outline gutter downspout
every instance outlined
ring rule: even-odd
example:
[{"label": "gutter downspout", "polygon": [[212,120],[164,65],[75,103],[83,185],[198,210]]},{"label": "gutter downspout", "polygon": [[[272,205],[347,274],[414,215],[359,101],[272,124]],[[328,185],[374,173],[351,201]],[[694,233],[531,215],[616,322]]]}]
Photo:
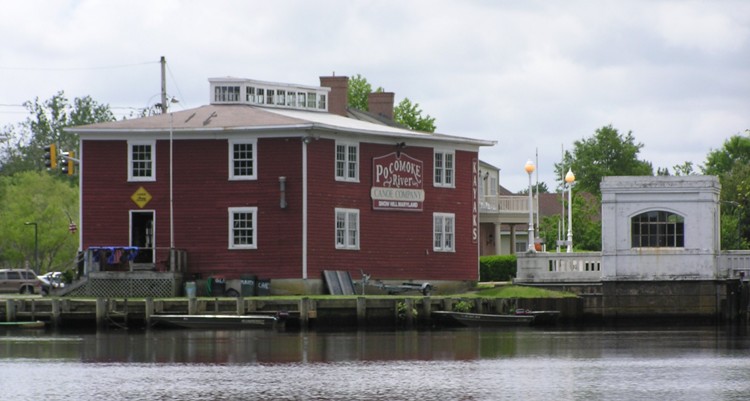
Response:
[{"label": "gutter downspout", "polygon": [[307,146],[308,142],[307,137],[301,139],[302,145],[302,279],[307,281],[308,275],[307,265],[308,243],[308,202],[308,177],[307,154]]}]

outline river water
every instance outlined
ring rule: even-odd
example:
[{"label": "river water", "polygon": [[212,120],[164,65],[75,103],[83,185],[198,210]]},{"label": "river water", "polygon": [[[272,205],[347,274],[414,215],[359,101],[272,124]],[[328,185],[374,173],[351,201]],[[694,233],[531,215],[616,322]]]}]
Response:
[{"label": "river water", "polygon": [[454,329],[423,331],[285,332],[263,331],[164,331],[48,332],[14,331],[0,332],[0,400],[427,400],[746,400],[750,398],[750,338],[744,329],[713,327],[650,328],[542,329],[529,328],[495,329]]}]

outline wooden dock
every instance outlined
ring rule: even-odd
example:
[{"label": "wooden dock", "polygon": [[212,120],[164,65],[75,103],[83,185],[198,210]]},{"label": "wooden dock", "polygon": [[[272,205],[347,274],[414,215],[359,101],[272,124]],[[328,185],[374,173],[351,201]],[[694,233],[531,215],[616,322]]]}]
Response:
[{"label": "wooden dock", "polygon": [[304,329],[312,328],[421,327],[434,325],[431,311],[450,310],[460,301],[472,303],[474,311],[481,313],[508,313],[517,309],[560,310],[562,320],[575,320],[580,318],[582,309],[580,300],[576,298],[567,298],[548,300],[467,298],[418,296],[401,297],[395,296],[376,296],[308,297],[190,298],[146,299],[108,298],[47,298],[18,296],[0,300],[0,318],[7,322],[41,320],[56,328],[92,326],[102,329],[110,327],[147,328],[151,327],[151,316],[156,314],[187,315],[213,314],[224,315],[267,314],[283,314],[288,317],[289,326]]}]

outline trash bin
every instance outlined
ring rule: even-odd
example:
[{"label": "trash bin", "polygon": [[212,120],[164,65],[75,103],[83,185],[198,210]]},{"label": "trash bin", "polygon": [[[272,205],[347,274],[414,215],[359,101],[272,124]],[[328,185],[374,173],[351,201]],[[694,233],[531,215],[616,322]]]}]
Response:
[{"label": "trash bin", "polygon": [[256,296],[256,285],[257,277],[253,275],[248,275],[240,277],[240,284],[241,296],[245,297],[248,296]]},{"label": "trash bin", "polygon": [[255,282],[257,282],[256,289],[256,295],[261,296],[269,296],[271,293],[271,284],[270,279],[259,279]]},{"label": "trash bin", "polygon": [[210,296],[219,297],[225,295],[226,282],[224,277],[218,276],[209,277],[209,285],[208,287]]},{"label": "trash bin", "polygon": [[185,296],[189,298],[195,298],[196,296],[196,292],[197,288],[195,282],[186,282],[185,285]]}]

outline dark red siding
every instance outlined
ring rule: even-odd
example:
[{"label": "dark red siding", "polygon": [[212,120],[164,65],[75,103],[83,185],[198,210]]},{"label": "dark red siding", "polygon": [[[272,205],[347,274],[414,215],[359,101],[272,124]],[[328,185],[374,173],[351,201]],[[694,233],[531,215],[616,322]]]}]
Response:
[{"label": "dark red siding", "polygon": [[[370,195],[372,183],[372,159],[393,152],[395,146],[360,143],[360,183],[337,182],[334,177],[335,141],[321,138],[308,144],[308,278],[317,279],[325,269],[348,270],[358,278],[360,268],[378,279],[477,280],[477,245],[472,240],[472,161],[478,157],[476,152],[455,152],[456,188],[433,188],[433,148],[408,146],[403,152],[423,162],[425,199],[423,211],[415,212],[373,210]],[[270,278],[302,278],[302,141],[297,138],[261,138],[257,140],[258,181],[228,181],[228,142],[224,140],[174,140],[174,236],[176,249],[188,250],[189,274],[222,275],[232,279],[248,273]],[[140,209],[130,198],[140,186],[144,188],[154,197],[143,209],[156,211],[156,246],[161,249],[157,261],[164,262],[170,241],[169,222],[169,141],[161,140],[156,143],[157,180],[153,182],[127,182],[127,142],[85,140],[83,144],[82,219],[83,247],[100,246],[124,246],[129,244],[129,211]],[[257,250],[228,250],[228,207],[258,206]],[[360,213],[360,250],[336,250],[335,245],[335,211],[337,207],[358,209]],[[454,213],[456,218],[456,252],[433,252],[433,212]],[[279,206],[279,176],[286,176],[286,209]]]}]

